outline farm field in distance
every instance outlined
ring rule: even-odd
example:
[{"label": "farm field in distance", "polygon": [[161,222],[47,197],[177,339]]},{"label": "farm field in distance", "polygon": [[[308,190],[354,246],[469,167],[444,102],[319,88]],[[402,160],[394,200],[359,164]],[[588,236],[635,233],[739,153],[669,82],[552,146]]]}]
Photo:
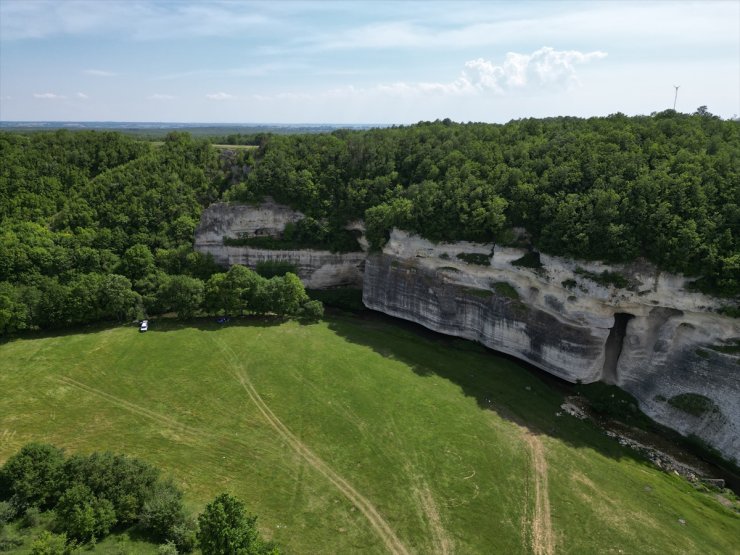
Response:
[{"label": "farm field in distance", "polygon": [[[684,479],[661,472],[607,437],[592,424],[567,415],[557,416],[563,395],[519,365],[467,341],[438,341],[405,326],[374,318],[329,314],[320,324],[307,325],[263,319],[237,320],[224,327],[205,320],[188,323],[153,321],[149,333],[139,334],[134,327],[97,328],[22,338],[0,345],[0,463],[29,441],[51,442],[72,452],[111,450],[142,458],[171,474],[194,513],[222,490],[235,494],[258,516],[261,531],[291,554],[335,553],[737,553],[740,516],[709,493],[698,492]],[[113,538],[95,548],[103,553]]]}]

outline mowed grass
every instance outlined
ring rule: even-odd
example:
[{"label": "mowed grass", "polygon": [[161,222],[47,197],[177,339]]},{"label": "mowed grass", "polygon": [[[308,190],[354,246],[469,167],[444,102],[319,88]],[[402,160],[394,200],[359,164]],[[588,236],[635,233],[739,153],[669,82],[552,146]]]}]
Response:
[{"label": "mowed grass", "polygon": [[0,463],[28,441],[48,441],[74,452],[110,450],[138,456],[162,468],[185,490],[188,504],[194,513],[221,490],[237,494],[258,517],[261,530],[290,553],[523,553],[739,553],[740,517],[710,494],[698,492],[681,478],[660,472],[602,434],[591,424],[566,415],[556,416],[563,396],[525,368],[468,342],[442,339],[383,319],[330,316],[320,324],[306,325],[255,320],[222,327],[206,321],[189,324],[156,321],[146,335],[128,327],[15,340],[0,346]]}]

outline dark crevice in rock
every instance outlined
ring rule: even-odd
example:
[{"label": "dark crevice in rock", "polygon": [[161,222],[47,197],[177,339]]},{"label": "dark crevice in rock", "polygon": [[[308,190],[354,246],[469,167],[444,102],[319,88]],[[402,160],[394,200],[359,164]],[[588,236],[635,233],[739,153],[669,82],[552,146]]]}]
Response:
[{"label": "dark crevice in rock", "polygon": [[627,324],[635,316],[628,313],[615,313],[614,318],[614,324],[611,329],[605,345],[605,356],[602,374],[602,381],[609,384],[618,384],[617,367],[618,361],[622,350]]}]

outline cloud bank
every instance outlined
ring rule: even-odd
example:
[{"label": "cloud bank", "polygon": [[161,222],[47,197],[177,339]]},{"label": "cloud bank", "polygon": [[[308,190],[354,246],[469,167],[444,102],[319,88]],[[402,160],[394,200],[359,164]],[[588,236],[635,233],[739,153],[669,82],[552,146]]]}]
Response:
[{"label": "cloud bank", "polygon": [[217,100],[215,101],[227,100],[235,98],[233,95],[223,92],[217,92],[219,93],[206,94],[206,98],[210,100]]},{"label": "cloud bank", "polygon": [[545,46],[529,54],[509,52],[501,63],[497,64],[492,61],[479,58],[465,62],[463,70],[458,78],[448,82],[398,82],[390,84],[380,84],[370,88],[345,87],[328,91],[326,95],[338,97],[365,94],[377,94],[401,96],[414,96],[434,94],[441,95],[475,95],[489,93],[505,95],[515,91],[557,89],[578,87],[581,83],[577,75],[577,66],[605,58],[608,54],[602,51],[582,52],[575,50],[558,50]]}]

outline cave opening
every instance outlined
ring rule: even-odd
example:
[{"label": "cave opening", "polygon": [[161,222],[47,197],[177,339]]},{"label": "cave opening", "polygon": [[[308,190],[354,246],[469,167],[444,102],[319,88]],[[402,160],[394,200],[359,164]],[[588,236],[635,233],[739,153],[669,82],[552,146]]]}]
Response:
[{"label": "cave opening", "polygon": [[608,384],[618,384],[617,368],[618,362],[622,349],[628,322],[635,316],[628,313],[615,313],[614,318],[614,324],[609,333],[605,346],[605,355],[602,373],[602,381]]}]

